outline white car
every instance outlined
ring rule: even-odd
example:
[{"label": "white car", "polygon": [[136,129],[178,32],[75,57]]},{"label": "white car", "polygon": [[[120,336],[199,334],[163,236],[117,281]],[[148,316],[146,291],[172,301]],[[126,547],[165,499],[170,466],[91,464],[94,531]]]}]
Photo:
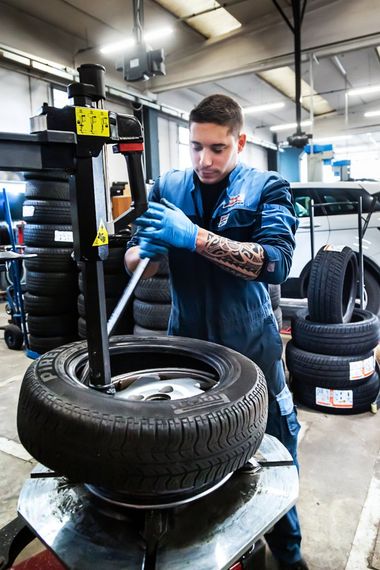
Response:
[{"label": "white car", "polygon": [[362,196],[363,221],[370,215],[369,221],[363,240],[365,299],[366,308],[376,314],[380,315],[380,182],[340,182],[332,183],[311,182],[307,183],[292,183],[291,185],[295,201],[296,211],[299,218],[299,227],[296,234],[296,249],[294,254],[292,266],[288,280],[282,286],[282,297],[305,298],[307,294],[307,290],[311,261],[311,247],[309,205],[312,198],[315,204],[325,204],[314,208],[314,223],[315,255],[324,244],[331,244],[335,246],[350,246],[355,252],[359,251],[358,228],[358,198]]}]

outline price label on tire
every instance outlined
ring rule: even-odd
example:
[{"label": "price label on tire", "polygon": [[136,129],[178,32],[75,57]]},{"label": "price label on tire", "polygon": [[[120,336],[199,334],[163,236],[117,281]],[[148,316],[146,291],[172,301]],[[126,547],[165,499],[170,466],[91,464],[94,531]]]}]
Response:
[{"label": "price label on tire", "polygon": [[54,241],[57,242],[73,242],[73,232],[71,231],[65,231],[55,230],[54,235]]},{"label": "price label on tire", "polygon": [[23,209],[23,217],[30,217],[34,216],[35,207],[33,206],[25,206],[24,204]]},{"label": "price label on tire", "polygon": [[340,390],[324,388],[316,387],[316,404],[327,407],[340,408],[353,408],[353,390]]},{"label": "price label on tire", "polygon": [[366,359],[350,363],[350,380],[358,380],[370,376],[374,373],[375,369],[375,361],[374,354]]}]

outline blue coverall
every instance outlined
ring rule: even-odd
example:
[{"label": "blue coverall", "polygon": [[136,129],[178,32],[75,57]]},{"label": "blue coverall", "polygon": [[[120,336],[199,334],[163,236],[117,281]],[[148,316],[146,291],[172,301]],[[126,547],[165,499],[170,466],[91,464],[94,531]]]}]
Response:
[{"label": "blue coverall", "polygon": [[[170,248],[169,261],[172,296],[172,305],[168,334],[207,340],[232,348],[250,358],[260,366],[267,381],[269,396],[269,412],[266,432],[278,438],[289,450],[297,466],[297,435],[300,429],[291,394],[286,383],[282,359],[282,342],[271,306],[267,283],[281,284],[289,273],[295,242],[294,236],[297,224],[288,183],[275,172],[260,171],[239,163],[229,175],[229,183],[217,202],[209,226],[205,228],[200,190],[195,183],[192,169],[182,171],[172,170],[157,179],[151,193],[150,200],[159,202],[162,197],[178,207],[196,224],[217,234],[236,241],[258,243],[264,248],[265,260],[264,266],[257,280],[246,280],[225,270],[198,254],[184,249]],[[294,506],[275,526],[266,538],[275,558],[292,564],[301,558],[300,546],[301,536],[296,508]],[[133,238],[128,246],[137,245],[139,240]]]}]

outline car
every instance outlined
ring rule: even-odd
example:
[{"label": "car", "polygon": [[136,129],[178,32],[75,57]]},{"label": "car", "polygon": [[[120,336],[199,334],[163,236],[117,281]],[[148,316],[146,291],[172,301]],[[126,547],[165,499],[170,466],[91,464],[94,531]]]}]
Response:
[{"label": "car", "polygon": [[296,234],[296,246],[291,269],[288,279],[282,286],[282,297],[299,298],[306,298],[311,265],[311,238],[310,205],[311,199],[317,205],[314,209],[314,226],[315,254],[324,244],[330,244],[336,247],[347,246],[351,247],[355,252],[359,252],[358,223],[358,209],[359,197],[362,197],[363,227],[365,231],[363,239],[364,281],[365,288],[364,297],[365,308],[380,316],[380,183],[364,181],[358,182],[346,182],[324,183],[320,182],[292,183],[291,186],[295,202],[296,213],[299,219],[299,227]]}]

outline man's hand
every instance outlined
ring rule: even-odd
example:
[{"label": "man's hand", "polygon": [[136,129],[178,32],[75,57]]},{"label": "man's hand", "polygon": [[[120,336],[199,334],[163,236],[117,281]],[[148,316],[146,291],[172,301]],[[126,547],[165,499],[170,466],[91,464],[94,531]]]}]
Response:
[{"label": "man's hand", "polygon": [[168,248],[154,240],[149,239],[145,238],[141,238],[139,245],[139,254],[140,258],[148,258],[154,261],[160,261],[161,257],[168,255]]},{"label": "man's hand", "polygon": [[141,238],[145,238],[149,241],[159,242],[163,245],[187,249],[195,252],[196,246],[196,240],[199,228],[178,208],[166,200],[161,198],[161,203],[150,202],[148,210],[141,216],[135,220],[135,224],[139,226],[138,234]]}]

